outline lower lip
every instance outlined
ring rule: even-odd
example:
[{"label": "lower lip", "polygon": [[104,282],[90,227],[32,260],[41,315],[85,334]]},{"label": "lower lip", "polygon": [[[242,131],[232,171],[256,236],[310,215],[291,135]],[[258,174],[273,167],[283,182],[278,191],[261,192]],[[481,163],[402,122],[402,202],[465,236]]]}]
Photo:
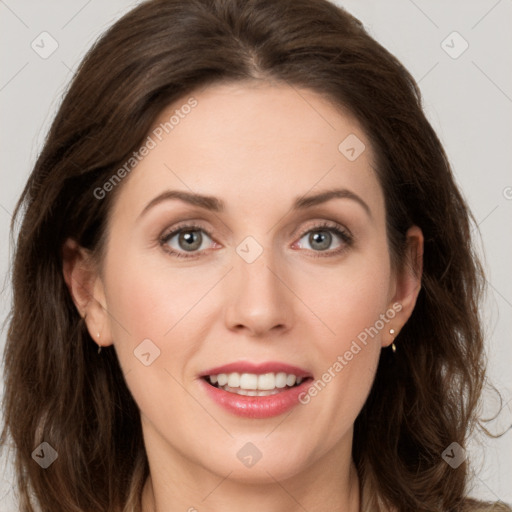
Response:
[{"label": "lower lip", "polygon": [[311,378],[306,379],[299,385],[273,395],[265,396],[247,396],[229,392],[211,385],[206,380],[201,378],[200,381],[206,392],[213,400],[227,411],[242,417],[253,418],[268,418],[280,415],[286,412],[299,404],[299,396],[308,388],[312,381]]}]

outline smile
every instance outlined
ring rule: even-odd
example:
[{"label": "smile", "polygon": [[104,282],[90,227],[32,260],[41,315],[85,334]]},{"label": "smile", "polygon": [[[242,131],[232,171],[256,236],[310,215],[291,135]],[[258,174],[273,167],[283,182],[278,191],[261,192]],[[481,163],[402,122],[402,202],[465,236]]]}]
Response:
[{"label": "smile", "polygon": [[300,384],[303,379],[293,374],[288,374],[284,372],[260,374],[245,373],[241,374],[234,372],[229,374],[223,373],[216,375],[211,375],[207,377],[210,384],[225,391],[245,396],[267,396],[276,394]]},{"label": "smile", "polygon": [[248,418],[270,418],[284,413],[299,404],[299,395],[309,387],[313,380],[312,375],[304,369],[280,363],[266,363],[258,365],[246,362],[239,362],[211,369],[202,373],[199,380],[203,390],[212,401],[229,413]]}]

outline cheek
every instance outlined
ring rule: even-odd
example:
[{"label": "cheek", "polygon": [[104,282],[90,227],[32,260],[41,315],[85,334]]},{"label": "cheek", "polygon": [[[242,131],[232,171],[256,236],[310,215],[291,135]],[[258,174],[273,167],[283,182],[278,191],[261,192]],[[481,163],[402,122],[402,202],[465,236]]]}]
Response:
[{"label": "cheek", "polygon": [[[194,315],[194,307],[212,285],[200,273],[175,270],[170,276],[169,269],[152,265],[151,260],[124,253],[121,266],[116,253],[112,253],[108,269],[107,294],[107,305],[114,343],[122,366],[126,371],[134,369],[138,373],[145,367],[137,357],[144,346],[150,351],[151,368],[168,368],[174,371],[172,361],[185,361],[194,349],[190,341],[194,337],[193,333],[197,328],[197,319]],[[183,369],[183,365],[179,365],[179,372]],[[175,376],[181,380],[180,375]]]},{"label": "cheek", "polygon": [[173,268],[173,262],[163,254],[159,254],[160,249],[142,249],[136,246],[130,247],[128,236],[125,243],[120,240],[113,241],[112,247],[126,247],[125,251],[112,250],[109,254],[107,288],[109,292],[108,300],[111,311],[123,318],[128,331],[144,335],[152,334],[160,339],[199,301],[211,285],[201,272],[194,271],[189,268]]},{"label": "cheek", "polygon": [[[315,341],[315,348],[309,353],[315,358],[314,365],[319,370],[316,376],[316,383],[303,398],[304,405],[311,408],[313,416],[323,416],[328,423],[334,425],[328,435],[332,442],[348,430],[363,406],[372,385],[378,364],[381,348],[381,340],[386,333],[395,314],[389,302],[390,280],[390,267],[386,258],[369,257],[352,260],[351,265],[341,266],[338,272],[331,272],[325,281],[329,285],[323,288],[323,292],[309,295],[314,310],[322,320],[322,325],[312,334],[311,339]],[[323,336],[317,335],[321,328]],[[326,434],[319,431],[318,435]]]},{"label": "cheek", "polygon": [[380,251],[375,250],[361,255],[355,255],[337,267],[324,269],[320,272],[309,273],[308,278],[300,278],[300,294],[307,299],[308,306],[324,324],[324,335],[319,340],[325,339],[325,346],[333,350],[343,349],[345,345],[360,334],[371,328],[390,307],[391,285],[391,272],[388,258],[378,256]]},{"label": "cheek", "polygon": [[[115,350],[129,389],[142,414],[152,419],[158,418],[159,426],[175,424],[174,418],[175,412],[190,409],[190,401],[183,393],[180,383],[184,382],[188,369],[188,364],[197,348],[192,341],[197,337],[198,326],[193,307],[209,288],[198,275],[173,273],[173,278],[163,277],[160,269],[152,267],[136,258],[124,257],[122,266],[113,264],[109,275],[108,292],[108,305]],[[199,416],[201,411],[194,411]]]}]

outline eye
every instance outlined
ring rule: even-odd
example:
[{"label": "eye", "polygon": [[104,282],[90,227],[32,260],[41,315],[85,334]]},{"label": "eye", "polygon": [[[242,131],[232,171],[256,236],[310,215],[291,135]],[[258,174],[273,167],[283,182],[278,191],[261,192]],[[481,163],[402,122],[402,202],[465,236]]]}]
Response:
[{"label": "eye", "polygon": [[[170,232],[163,235],[160,239],[160,243],[166,252],[167,252],[178,257],[194,257],[196,252],[197,252],[205,247],[202,247],[204,240],[202,233],[206,234],[207,237],[211,239],[210,234],[202,226],[191,224],[177,228]],[[171,243],[173,238],[176,238],[174,245]],[[193,253],[189,255],[183,253],[183,252]]]},{"label": "eye", "polygon": [[[332,256],[337,255],[343,252],[352,245],[353,239],[349,233],[339,225],[325,222],[309,229],[301,235],[301,238],[298,243],[300,248],[304,246],[302,240],[305,239],[307,244],[309,244],[314,252],[319,253],[325,252],[327,254],[315,254],[314,257]],[[333,241],[333,234],[342,241],[339,247],[333,250],[328,250]]]},{"label": "eye", "polygon": [[[306,243],[310,245],[314,253],[326,253],[324,254],[313,254],[313,257],[325,257],[338,255],[346,250],[352,245],[353,239],[350,233],[339,225],[325,222],[321,224],[316,225],[302,233],[300,240],[297,242],[300,249],[304,246],[302,239],[306,239]],[[197,224],[187,224],[179,226],[171,231],[163,234],[159,240],[161,246],[168,253],[174,256],[184,258],[192,258],[198,255],[201,251],[206,249],[203,245],[205,241],[203,234],[213,242],[210,233],[203,227]],[[333,250],[328,250],[332,243],[333,239],[333,234],[341,240],[339,247]]]}]

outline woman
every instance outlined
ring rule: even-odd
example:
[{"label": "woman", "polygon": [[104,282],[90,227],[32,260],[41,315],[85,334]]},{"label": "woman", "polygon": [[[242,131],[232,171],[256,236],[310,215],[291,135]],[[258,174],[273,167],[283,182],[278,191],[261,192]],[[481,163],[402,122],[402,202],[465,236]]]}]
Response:
[{"label": "woman", "polygon": [[505,505],[480,504],[466,497],[468,474],[463,447],[474,422],[484,376],[482,331],[477,313],[484,275],[471,246],[470,213],[456,185],[441,144],[422,112],[419,89],[402,65],[366,33],[357,19],[325,0],[245,1],[237,0],[149,0],[114,24],[86,56],[61,106],[15,212],[23,217],[17,242],[13,273],[14,302],[5,355],[6,387],[4,441],[9,432],[15,443],[21,511],[32,511],[30,492],[42,510],[113,511],[280,510],[410,511],[509,510]]}]

